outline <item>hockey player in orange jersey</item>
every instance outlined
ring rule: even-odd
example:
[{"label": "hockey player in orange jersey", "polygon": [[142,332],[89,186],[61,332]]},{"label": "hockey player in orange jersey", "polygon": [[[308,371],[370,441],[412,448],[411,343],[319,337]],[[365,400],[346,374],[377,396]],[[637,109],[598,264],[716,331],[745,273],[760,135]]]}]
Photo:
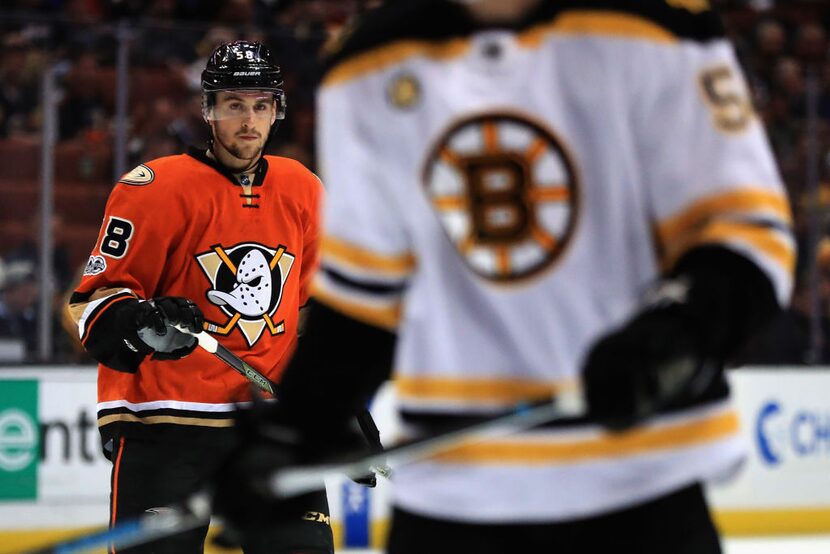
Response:
[{"label": "hockey player in orange jersey", "polygon": [[[258,43],[239,41],[217,47],[202,74],[203,114],[213,133],[209,148],[145,162],[122,177],[110,195],[99,237],[70,305],[84,347],[100,363],[98,383],[98,423],[107,454],[113,463],[110,524],[160,509],[194,491],[234,447],[233,415],[236,405],[250,400],[250,383],[219,360],[196,346],[195,337],[172,328],[178,324],[194,332],[205,330],[276,382],[297,341],[299,310],[306,303],[308,283],[318,261],[318,208],[323,191],[319,179],[297,161],[263,154],[267,142],[287,112],[281,72],[268,48]],[[333,547],[324,491],[297,500],[297,516],[242,546],[249,553],[328,553]],[[206,526],[129,552],[196,554],[202,552]]]}]

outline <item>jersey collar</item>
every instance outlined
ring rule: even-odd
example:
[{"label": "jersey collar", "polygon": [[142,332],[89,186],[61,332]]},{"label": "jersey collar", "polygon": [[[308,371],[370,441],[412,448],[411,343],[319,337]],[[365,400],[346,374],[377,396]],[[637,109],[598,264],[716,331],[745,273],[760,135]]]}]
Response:
[{"label": "jersey collar", "polygon": [[[241,185],[231,171],[221,164],[207,156],[207,151],[191,147],[187,153],[191,157],[209,166],[224,176],[234,185]],[[264,180],[268,170],[268,162],[263,154],[255,170],[251,186],[261,186]]]}]

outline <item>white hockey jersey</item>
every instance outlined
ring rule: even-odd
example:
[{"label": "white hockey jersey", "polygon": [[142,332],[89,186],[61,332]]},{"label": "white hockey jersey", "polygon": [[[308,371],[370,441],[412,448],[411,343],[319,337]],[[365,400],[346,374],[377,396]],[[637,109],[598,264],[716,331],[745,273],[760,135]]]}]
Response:
[{"label": "white hockey jersey", "polygon": [[[754,261],[769,277],[782,304],[789,298],[794,261],[790,211],[764,131],[753,111],[734,53],[704,2],[548,2],[531,18],[514,28],[478,29],[447,2],[421,2],[381,11],[356,28],[324,79],[319,98],[319,160],[328,191],[322,270],[313,287],[317,299],[355,318],[398,332],[394,380],[403,413],[411,418],[487,415],[577,384],[582,362],[592,342],[634,313],[646,288],[693,246],[721,244]],[[738,417],[725,397],[661,416],[630,432],[612,435],[591,424],[536,429],[452,451],[436,459],[399,468],[394,486],[397,505],[416,513],[464,521],[520,522],[569,520],[630,505],[736,468],[743,456]]]}]

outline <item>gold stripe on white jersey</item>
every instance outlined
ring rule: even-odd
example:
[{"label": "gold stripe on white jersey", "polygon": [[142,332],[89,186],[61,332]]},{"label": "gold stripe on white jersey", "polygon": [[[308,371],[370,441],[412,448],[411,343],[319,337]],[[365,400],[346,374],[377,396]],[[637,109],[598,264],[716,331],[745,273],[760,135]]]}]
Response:
[{"label": "gold stripe on white jersey", "polygon": [[378,327],[394,331],[398,326],[400,320],[401,308],[398,295],[386,302],[374,299],[369,299],[364,295],[337,286],[327,279],[324,272],[320,272],[315,278],[311,286],[311,293],[316,300],[356,320]]},{"label": "gold stripe on white jersey", "polygon": [[[762,189],[745,188],[731,190],[701,199],[679,213],[660,222],[657,227],[657,233],[663,252],[661,264],[664,269],[669,269],[688,249],[705,244],[739,245],[766,257],[788,272],[792,272],[795,265],[795,246],[790,235],[782,230],[790,227],[792,220],[786,198],[780,193]],[[769,226],[770,221],[777,225]]]},{"label": "gold stripe on white jersey", "polygon": [[557,394],[567,390],[572,390],[577,383],[573,381],[548,382],[525,379],[493,377],[489,378],[433,377],[422,377],[399,375],[394,379],[395,390],[402,405],[407,406],[417,405],[426,402],[433,406],[444,401],[449,407],[472,403],[479,404],[483,403],[495,407],[511,407],[523,402],[536,401],[554,398]]},{"label": "gold stripe on white jersey", "polygon": [[332,236],[325,236],[321,243],[321,250],[324,264],[353,273],[365,275],[377,275],[383,278],[405,279],[416,267],[416,259],[411,253],[383,254],[371,251],[349,242]]},{"label": "gold stripe on white jersey", "polygon": [[746,187],[747,188],[735,188],[708,196],[695,202],[678,213],[664,219],[658,223],[658,235],[663,243],[671,243],[701,224],[716,216],[726,214],[754,214],[768,216],[789,225],[793,221],[786,198],[778,191],[766,189]]},{"label": "gold stripe on white jersey", "polygon": [[624,433],[604,434],[596,438],[581,440],[547,440],[543,437],[522,435],[466,445],[435,457],[435,461],[459,464],[479,464],[496,463],[508,465],[562,464],[577,463],[605,458],[612,459],[640,455],[662,450],[672,450],[706,443],[737,435],[740,429],[738,414],[734,411],[711,414],[699,419],[689,419],[665,425],[640,428]]}]

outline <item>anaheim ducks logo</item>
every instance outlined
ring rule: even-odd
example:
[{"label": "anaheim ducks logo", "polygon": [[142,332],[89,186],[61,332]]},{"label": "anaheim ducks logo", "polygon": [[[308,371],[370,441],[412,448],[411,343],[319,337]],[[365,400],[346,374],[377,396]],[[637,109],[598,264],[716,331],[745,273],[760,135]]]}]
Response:
[{"label": "anaheim ducks logo", "polygon": [[525,278],[547,268],[559,257],[573,232],[577,215],[578,185],[574,167],[561,143],[552,132],[527,117],[515,114],[491,113],[468,118],[454,124],[441,136],[426,162],[423,179],[426,192],[446,233],[466,263],[475,273],[489,280],[504,282]]},{"label": "anaheim ducks logo", "polygon": [[228,248],[215,244],[211,250],[197,255],[197,260],[213,286],[206,294],[209,301],[220,308],[229,318],[224,322],[205,321],[205,329],[213,334],[228,335],[237,326],[250,346],[257,342],[266,328],[272,336],[285,332],[285,321],[275,321],[274,316],[280,304],[284,286],[295,259],[282,245],[275,249],[254,243],[242,243]]},{"label": "anaheim ducks logo", "polygon": [[144,164],[140,164],[122,177],[119,182],[135,186],[142,186],[150,184],[154,179],[155,176],[153,170]]}]

